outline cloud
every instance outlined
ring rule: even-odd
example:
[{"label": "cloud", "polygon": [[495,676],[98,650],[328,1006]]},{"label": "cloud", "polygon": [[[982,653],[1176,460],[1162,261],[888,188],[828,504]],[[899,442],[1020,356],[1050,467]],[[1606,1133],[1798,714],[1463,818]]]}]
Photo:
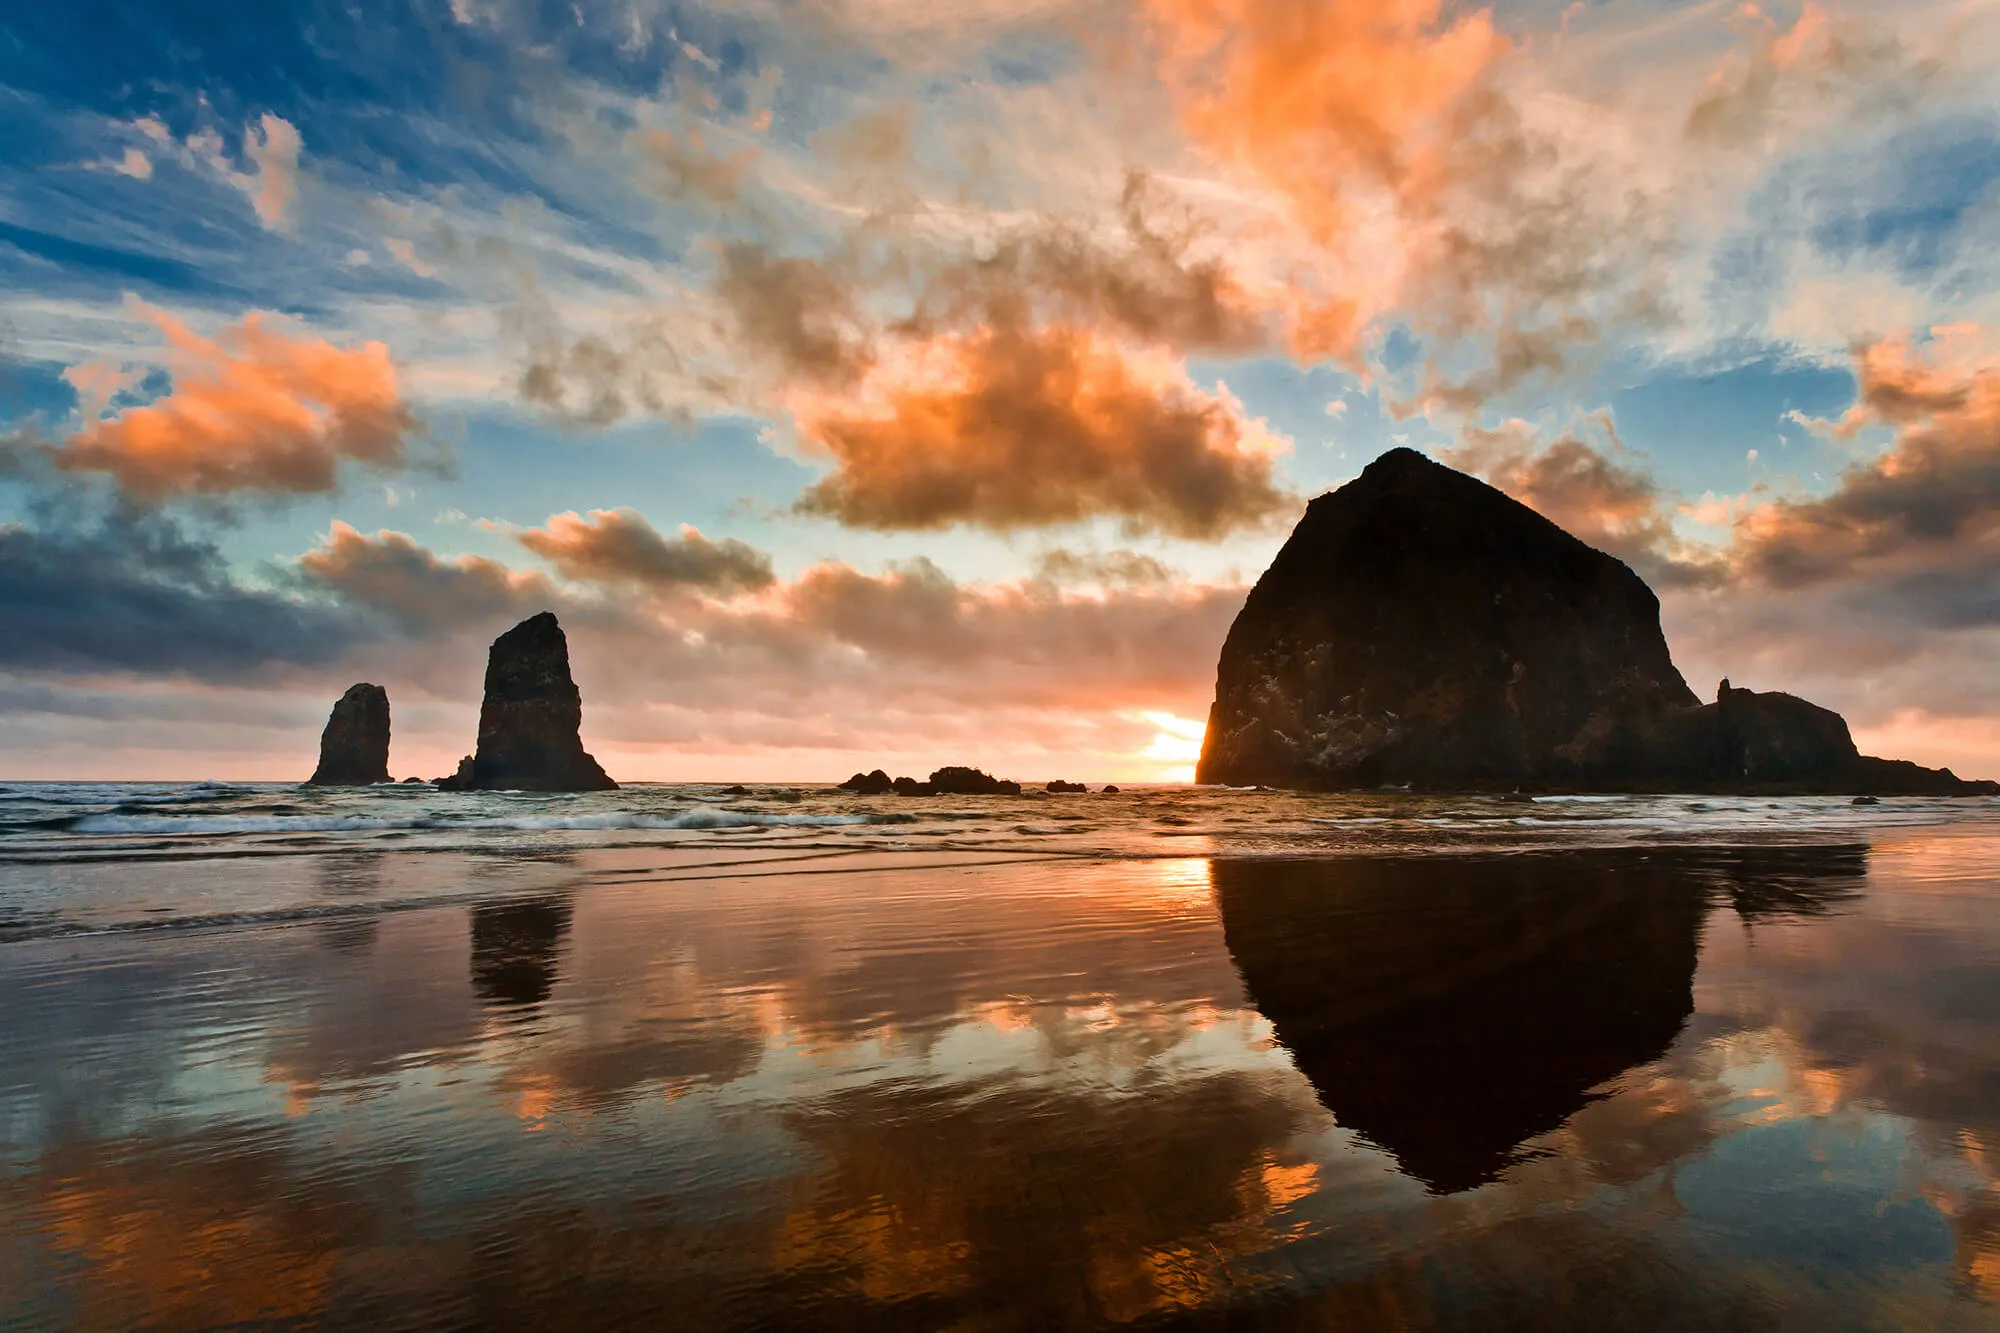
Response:
[{"label": "cloud", "polygon": [[369,537],[343,522],[335,521],[319,545],[298,559],[299,579],[306,588],[383,615],[406,632],[428,636],[470,625],[502,623],[567,603],[546,577],[512,570],[498,562],[466,554],[450,560],[438,557],[406,534],[382,529]]},{"label": "cloud", "polygon": [[671,201],[695,200],[714,205],[729,205],[738,201],[757,155],[753,147],[726,153],[710,149],[706,131],[696,125],[679,131],[657,128],[635,132],[632,143],[642,162],[641,178],[650,190]]},{"label": "cloud", "polygon": [[[430,278],[436,275],[435,268],[421,260],[417,255],[413,243],[402,237],[388,237],[383,240],[384,248],[405,268],[420,277]],[[366,263],[366,252],[358,252],[362,254],[361,262]]]},{"label": "cloud", "polygon": [[298,165],[303,141],[296,127],[281,117],[266,112],[255,126],[245,127],[244,152],[256,169],[247,173],[231,173],[230,181],[248,197],[261,223],[271,231],[287,230],[297,190]]},{"label": "cloud", "polygon": [[[341,464],[349,460],[387,469],[403,465],[416,420],[400,396],[396,368],[385,345],[375,341],[344,349],[317,338],[289,336],[257,312],[209,340],[164,311],[137,305],[165,334],[173,391],[148,405],[125,408],[108,419],[89,421],[52,452],[63,470],[108,473],[127,493],[150,502],[187,494],[312,493],[334,490]],[[97,382],[95,371],[73,369],[71,383]]]},{"label": "cloud", "polygon": [[1807,0],[1790,28],[1781,28],[1754,6],[1744,5],[1735,18],[1746,28],[1747,43],[1711,74],[1701,96],[1687,114],[1687,138],[1703,145],[1742,147],[1764,139],[1797,104],[1823,100],[1834,88],[1867,86],[1877,107],[1913,104],[1940,70],[1937,61],[1910,58],[1894,35],[1868,31],[1855,21],[1831,15],[1823,5]]},{"label": "cloud", "polygon": [[1058,325],[1034,330],[1004,326],[942,337],[910,350],[899,364],[878,366],[851,397],[795,397],[792,408],[803,440],[835,461],[835,472],[809,489],[798,507],[857,527],[932,530],[960,522],[1003,531],[1114,516],[1128,529],[1205,540],[1270,523],[1296,505],[1274,477],[1275,455],[1287,446],[1226,392],[1203,391],[1170,357],[1134,352],[1085,328]]},{"label": "cloud", "polygon": [[366,628],[340,608],[238,583],[214,545],[189,538],[165,515],[122,512],[91,522],[62,524],[40,529],[14,524],[0,525],[0,618],[9,629],[0,639],[0,668],[31,671],[193,676],[202,679],[252,680],[273,665],[318,666],[337,659],[367,638]]},{"label": "cloud", "polygon": [[1290,193],[1310,231],[1325,241],[1347,233],[1358,205],[1350,193],[1357,181],[1394,187],[1435,170],[1430,163],[1453,130],[1451,114],[1508,48],[1485,9],[1445,17],[1442,0],[1385,0],[1371,4],[1298,5],[1285,0],[1146,0],[1165,76],[1189,131],[1213,150]]},{"label": "cloud", "polygon": [[1170,587],[1183,578],[1182,574],[1155,557],[1127,550],[1100,552],[1075,552],[1060,547],[1039,553],[1034,564],[1036,578],[1059,586],[1096,585],[1107,587]]},{"label": "cloud", "polygon": [[102,159],[88,164],[89,169],[108,171],[137,180],[149,180],[153,173],[153,163],[146,153],[137,147],[127,146],[119,157]]},{"label": "cloud", "polygon": [[1857,401],[1839,421],[1810,423],[1834,439],[1851,440],[1869,425],[1889,426],[1897,433],[1888,451],[1847,468],[1832,493],[1816,499],[1775,500],[1757,506],[1739,520],[1735,535],[1736,558],[1749,574],[1782,588],[1864,575],[1897,580],[1928,602],[1941,595],[1946,604],[1962,604],[1992,572],[2000,572],[2000,357],[1981,350],[1982,331],[1969,325],[1934,329],[1934,340],[1921,350],[1906,337],[1889,337],[1856,349]]},{"label": "cloud", "polygon": [[1594,547],[1618,555],[1654,584],[1668,587],[1717,582],[1725,575],[1719,560],[1677,539],[1657,483],[1630,458],[1608,411],[1588,417],[1587,425],[1601,437],[1601,445],[1571,430],[1544,446],[1534,426],[1516,419],[1491,429],[1469,426],[1461,432],[1461,444],[1440,452],[1447,464],[1480,476]]},{"label": "cloud", "polygon": [[776,368],[782,377],[827,383],[851,382],[872,363],[874,332],[863,313],[852,276],[835,264],[812,258],[775,255],[759,243],[741,242],[723,246],[715,289],[745,350]]},{"label": "cloud", "polygon": [[693,589],[723,595],[761,590],[776,581],[768,555],[732,537],[713,542],[686,524],[675,538],[666,538],[632,509],[592,510],[587,520],[572,511],[550,517],[545,527],[517,533],[517,539],[525,548],[550,561],[565,578],[586,583]]}]

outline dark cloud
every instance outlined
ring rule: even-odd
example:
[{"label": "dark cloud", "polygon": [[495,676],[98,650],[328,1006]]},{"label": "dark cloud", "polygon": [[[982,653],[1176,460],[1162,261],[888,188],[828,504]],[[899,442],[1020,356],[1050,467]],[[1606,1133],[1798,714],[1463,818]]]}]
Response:
[{"label": "dark cloud", "polygon": [[1036,577],[1058,586],[1094,584],[1113,587],[1145,587],[1168,588],[1184,576],[1155,557],[1127,550],[1100,552],[1076,552],[1063,548],[1055,548],[1037,555],[1035,562]]},{"label": "dark cloud", "polygon": [[1719,559],[1683,544],[1675,535],[1658,485],[1627,452],[1609,413],[1597,413],[1585,424],[1601,438],[1599,444],[1572,430],[1543,446],[1537,430],[1526,422],[1510,421],[1496,428],[1466,427],[1458,446],[1441,451],[1443,462],[1481,477],[1590,544],[1620,557],[1655,585],[1670,587],[1718,583],[1725,575]]},{"label": "dark cloud", "polygon": [[124,513],[79,526],[0,526],[0,637],[0,668],[61,672],[121,672],[239,680],[275,665],[317,666],[339,658],[370,636],[368,625],[341,606],[244,585],[236,580],[215,545],[188,537],[167,517]]},{"label": "dark cloud", "polygon": [[673,538],[664,537],[634,510],[592,510],[587,519],[572,511],[551,517],[545,527],[516,534],[522,546],[550,561],[565,578],[588,583],[692,589],[721,594],[757,591],[775,582],[769,555],[731,537],[713,541],[687,525]]}]

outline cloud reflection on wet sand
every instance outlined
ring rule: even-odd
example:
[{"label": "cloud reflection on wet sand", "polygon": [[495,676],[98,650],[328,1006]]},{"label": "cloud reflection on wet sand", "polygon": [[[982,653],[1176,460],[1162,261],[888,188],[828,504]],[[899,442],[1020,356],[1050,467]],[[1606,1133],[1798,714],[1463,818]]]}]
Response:
[{"label": "cloud reflection on wet sand", "polygon": [[12,1019],[0,1033],[0,1275],[8,1314],[28,1326],[178,1326],[306,1318],[387,1325],[630,1324],[675,1311],[685,1327],[1070,1328],[1161,1322],[1263,1327],[1599,1327],[1612,1312],[1658,1327],[1986,1326],[2000,1288],[1999,927],[1991,923],[1990,838],[1963,833],[1884,835],[1871,847],[1528,854],[1485,869],[1461,859],[1038,864],[671,883],[579,881],[559,894],[329,923],[16,942],[0,953]]}]

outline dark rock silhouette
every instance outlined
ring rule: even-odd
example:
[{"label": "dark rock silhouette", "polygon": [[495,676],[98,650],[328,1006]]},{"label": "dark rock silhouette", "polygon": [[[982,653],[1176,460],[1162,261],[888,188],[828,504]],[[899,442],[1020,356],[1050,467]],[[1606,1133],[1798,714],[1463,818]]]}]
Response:
[{"label": "dark rock silhouette", "polygon": [[1101,794],[1119,794],[1121,789],[1115,785],[1107,785],[1101,789]]},{"label": "dark rock silhouette", "polygon": [[1088,789],[1086,784],[1068,782],[1060,779],[1049,781],[1045,789],[1048,793],[1067,794],[1074,794],[1087,793]]},{"label": "dark rock silhouette", "polygon": [[372,683],[358,683],[349,687],[333,708],[322,735],[319,763],[308,784],[327,786],[361,786],[390,782],[387,763],[390,740],[390,711],[386,689]]},{"label": "dark rock silhouette", "polygon": [[2000,784],[1962,782],[1949,772],[1860,756],[1840,716],[1788,695],[1723,688],[1715,705],[1699,706],[1668,654],[1655,595],[1634,572],[1499,491],[1407,448],[1378,457],[1354,482],[1314,500],[1233,623],[1223,650],[1197,782],[1326,790],[1387,785],[1433,788],[1577,787],[1618,790],[2000,793]]},{"label": "dark rock silhouette", "polygon": [[477,905],[471,912],[471,979],[475,993],[486,1002],[512,1006],[533,1006],[547,999],[557,979],[559,947],[569,928],[571,905],[564,899],[539,899],[522,902]]},{"label": "dark rock silhouette", "polygon": [[1426,858],[1298,861],[1215,860],[1210,868],[1227,944],[1250,996],[1338,1122],[1393,1154],[1406,1172],[1439,1194],[1472,1188],[1500,1174],[1524,1142],[1556,1128],[1595,1097],[1592,1089],[1666,1052],[1690,1014],[1701,927],[1711,907],[1734,907],[1747,917],[1818,911],[1854,892],[1867,873],[1865,847],[1712,849],[1654,848],[1455,859],[1448,875]]},{"label": "dark rock silhouette", "polygon": [[1021,789],[1019,782],[996,779],[983,771],[961,766],[948,766],[932,772],[927,784],[936,795],[1020,795]]},{"label": "dark rock silhouette", "polygon": [[566,638],[554,615],[545,611],[518,624],[494,641],[490,651],[475,754],[462,761],[456,774],[437,785],[450,790],[594,791],[615,789],[617,785],[583,748],[580,739],[581,699],[570,670]]},{"label": "dark rock silhouette", "polygon": [[891,781],[883,770],[878,769],[866,774],[857,773],[839,788],[868,796],[890,792],[902,796],[967,795],[1019,795],[1022,787],[1018,782],[996,779],[983,771],[961,766],[949,766],[935,770],[925,782],[901,775]]}]

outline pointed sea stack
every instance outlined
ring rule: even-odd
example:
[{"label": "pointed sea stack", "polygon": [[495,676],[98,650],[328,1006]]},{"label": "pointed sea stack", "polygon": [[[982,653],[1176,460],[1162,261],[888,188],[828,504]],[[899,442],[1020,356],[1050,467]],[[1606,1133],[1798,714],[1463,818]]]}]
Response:
[{"label": "pointed sea stack", "polygon": [[565,635],[553,613],[544,612],[522,622],[498,638],[490,650],[475,754],[462,761],[456,774],[437,785],[447,790],[597,791],[618,787],[580,744],[581,699],[570,669]]},{"label": "pointed sea stack", "polygon": [[319,763],[308,785],[331,786],[362,786],[390,782],[387,763],[390,740],[390,710],[385,688],[371,683],[353,684],[335,704],[322,735]]},{"label": "pointed sea stack", "polygon": [[1380,455],[1355,481],[1315,500],[1247,599],[1225,642],[1197,782],[1325,790],[1407,785],[1432,789],[1549,788],[1680,791],[1987,793],[2000,789],[1940,771],[1859,756],[1840,716],[1788,695],[1723,689],[1716,704],[1701,707],[1671,660],[1653,591],[1629,568],[1494,488],[1405,448]]}]

